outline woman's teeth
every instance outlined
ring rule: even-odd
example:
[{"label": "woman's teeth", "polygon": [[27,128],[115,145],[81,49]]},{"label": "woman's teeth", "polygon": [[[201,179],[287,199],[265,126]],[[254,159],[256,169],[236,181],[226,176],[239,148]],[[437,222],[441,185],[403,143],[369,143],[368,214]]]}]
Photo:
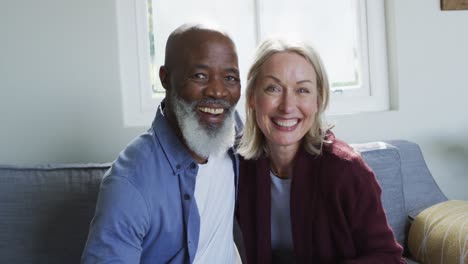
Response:
[{"label": "woman's teeth", "polygon": [[292,120],[287,120],[281,121],[277,120],[273,122],[279,126],[284,127],[291,127],[297,124],[298,123],[298,119],[290,119]]}]

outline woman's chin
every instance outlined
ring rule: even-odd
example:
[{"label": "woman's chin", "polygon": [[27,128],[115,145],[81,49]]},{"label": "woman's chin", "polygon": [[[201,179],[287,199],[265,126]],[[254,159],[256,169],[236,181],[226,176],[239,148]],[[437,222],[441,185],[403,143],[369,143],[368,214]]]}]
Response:
[{"label": "woman's chin", "polygon": [[301,140],[299,139],[281,138],[279,139],[268,140],[270,141],[268,142],[270,146],[271,147],[277,148],[282,147],[296,147],[300,145]]}]

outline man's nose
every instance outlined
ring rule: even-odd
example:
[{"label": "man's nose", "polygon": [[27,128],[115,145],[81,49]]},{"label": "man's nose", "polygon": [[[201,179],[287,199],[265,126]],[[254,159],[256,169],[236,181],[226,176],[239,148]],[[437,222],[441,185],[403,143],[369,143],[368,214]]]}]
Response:
[{"label": "man's nose", "polygon": [[213,78],[209,80],[208,85],[205,90],[206,95],[213,98],[223,98],[227,96],[228,90],[225,83],[223,78],[216,77],[218,78]]}]

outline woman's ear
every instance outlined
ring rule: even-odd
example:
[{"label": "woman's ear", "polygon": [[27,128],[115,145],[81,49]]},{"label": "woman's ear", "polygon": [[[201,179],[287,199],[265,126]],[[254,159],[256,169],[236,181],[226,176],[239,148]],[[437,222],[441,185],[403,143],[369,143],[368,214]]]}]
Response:
[{"label": "woman's ear", "polygon": [[247,101],[248,107],[252,110],[256,109],[255,108],[255,95],[253,91],[250,95],[248,95]]},{"label": "woman's ear", "polygon": [[169,87],[169,73],[166,67],[165,66],[161,66],[159,70],[159,77],[162,85],[165,90],[167,90]]}]

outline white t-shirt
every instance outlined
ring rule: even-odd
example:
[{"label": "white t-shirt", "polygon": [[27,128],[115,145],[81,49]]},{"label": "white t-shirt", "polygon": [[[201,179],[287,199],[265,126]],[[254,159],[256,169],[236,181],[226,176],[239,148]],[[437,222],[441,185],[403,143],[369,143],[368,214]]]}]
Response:
[{"label": "white t-shirt", "polygon": [[233,227],[235,196],[235,184],[232,160],[227,153],[220,156],[210,156],[206,164],[199,164],[199,168],[196,180],[195,191],[195,198],[200,216],[200,232],[197,251],[195,255],[194,263],[217,263],[236,264],[241,262],[233,237]]}]

